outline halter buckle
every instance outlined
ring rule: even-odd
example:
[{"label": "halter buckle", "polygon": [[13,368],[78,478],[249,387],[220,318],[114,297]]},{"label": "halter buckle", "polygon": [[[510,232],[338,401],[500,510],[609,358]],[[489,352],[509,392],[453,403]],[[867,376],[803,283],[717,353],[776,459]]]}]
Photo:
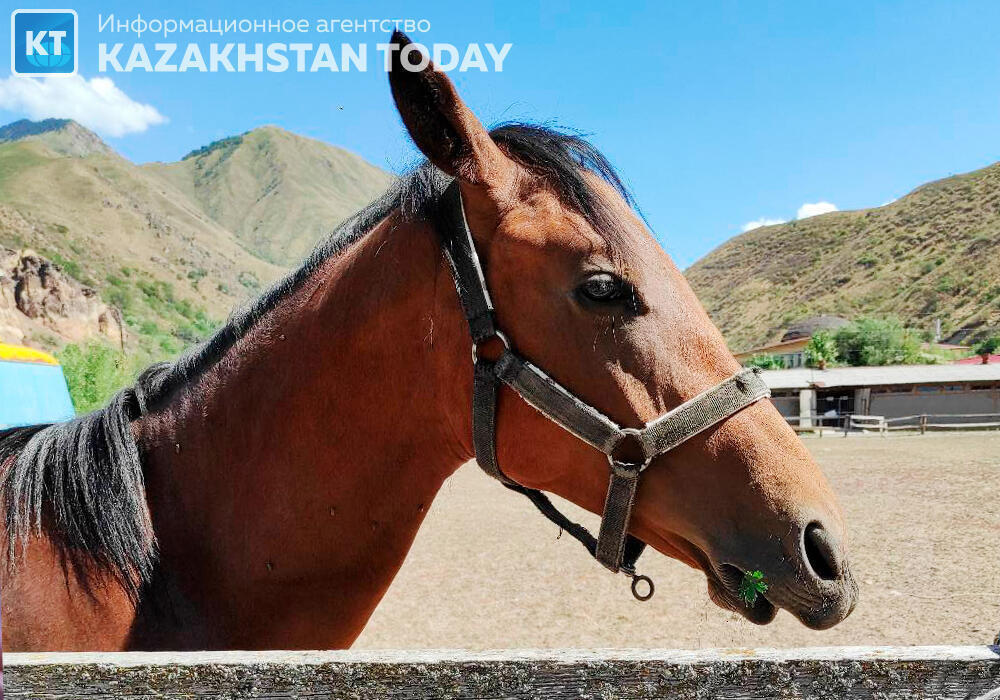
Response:
[{"label": "halter buckle", "polygon": [[505,351],[509,351],[512,348],[510,342],[506,335],[500,330],[494,330],[493,334],[477,342],[475,340],[472,344],[472,355],[473,365],[479,362],[479,347],[489,343],[494,340],[499,340],[502,344]]}]

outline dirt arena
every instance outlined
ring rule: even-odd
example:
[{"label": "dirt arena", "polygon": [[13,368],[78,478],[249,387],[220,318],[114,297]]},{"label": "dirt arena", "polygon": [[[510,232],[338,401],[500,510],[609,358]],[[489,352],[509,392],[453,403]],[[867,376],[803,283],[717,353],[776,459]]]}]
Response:
[{"label": "dirt arena", "polygon": [[1000,628],[1000,432],[880,438],[876,437],[806,439],[836,490],[848,518],[852,563],[862,594],[853,615],[833,630],[813,633],[783,611],[769,627],[756,627],[708,602],[703,575],[649,550],[640,567],[656,582],[657,594],[647,604],[632,600],[626,577],[607,574],[571,539],[556,540],[556,529],[535,512],[527,500],[502,488],[469,464],[448,481],[435,502],[403,568],[355,648],[413,648],[684,647],[971,644],[990,643]]}]

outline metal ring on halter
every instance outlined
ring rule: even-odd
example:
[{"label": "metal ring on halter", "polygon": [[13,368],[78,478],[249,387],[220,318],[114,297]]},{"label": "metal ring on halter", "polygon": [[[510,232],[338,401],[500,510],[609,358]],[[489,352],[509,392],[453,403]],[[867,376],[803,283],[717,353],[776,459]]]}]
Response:
[{"label": "metal ring on halter", "polygon": [[624,477],[636,477],[647,468],[652,459],[648,459],[643,462],[639,463],[626,462],[614,459],[611,455],[607,455],[611,469],[614,473]]},{"label": "metal ring on halter", "polygon": [[496,329],[493,334],[479,342],[474,342],[472,345],[472,358],[474,364],[478,362],[478,349],[480,345],[494,339],[498,339],[503,345],[505,349],[509,351],[511,347],[510,341],[504,333]]},{"label": "metal ring on halter", "polygon": [[622,436],[615,444],[609,453],[606,454],[612,470],[616,473],[627,477],[636,476],[647,468],[651,462],[652,456],[646,458],[641,462],[631,462],[626,460],[615,458],[614,453],[618,447],[623,443],[625,439],[631,437],[638,441],[638,445],[642,447],[642,430],[634,428],[623,428],[621,431]]},{"label": "metal ring on halter", "polygon": [[[648,576],[633,573],[632,576],[631,590],[634,597],[639,601],[644,602],[654,596],[655,588],[653,581]],[[648,592],[644,594],[640,594],[638,591],[638,584],[641,582],[647,583],[648,588]]]}]

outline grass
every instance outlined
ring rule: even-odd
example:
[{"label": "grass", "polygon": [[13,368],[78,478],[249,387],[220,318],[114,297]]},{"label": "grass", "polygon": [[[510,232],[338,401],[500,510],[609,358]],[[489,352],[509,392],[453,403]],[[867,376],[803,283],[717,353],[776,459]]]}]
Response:
[{"label": "grass", "polygon": [[120,310],[127,326],[137,338],[140,352],[152,362],[174,357],[186,347],[209,337],[219,325],[217,321],[187,299],[178,297],[172,284],[155,278],[140,270],[123,267],[118,274],[108,275],[102,294],[106,303]]},{"label": "grass", "polygon": [[67,258],[57,251],[49,249],[42,251],[43,256],[51,260],[66,274],[85,285],[89,286],[93,286],[93,282],[84,272],[80,264],[75,260]]},{"label": "grass", "polygon": [[762,572],[758,570],[745,572],[740,584],[738,593],[740,597],[748,607],[752,607],[756,602],[758,596],[764,593],[768,590],[768,586],[764,580]]},{"label": "grass", "polygon": [[21,176],[27,170],[33,167],[44,163],[45,159],[33,152],[30,148],[18,143],[0,144],[0,184],[4,183],[8,178]]}]

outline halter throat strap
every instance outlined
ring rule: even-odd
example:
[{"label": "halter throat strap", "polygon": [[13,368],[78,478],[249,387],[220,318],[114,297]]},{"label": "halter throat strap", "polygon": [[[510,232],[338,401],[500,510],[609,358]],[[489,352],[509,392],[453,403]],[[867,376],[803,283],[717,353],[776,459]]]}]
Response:
[{"label": "halter throat strap", "polygon": [[[584,402],[533,363],[517,354],[496,323],[494,309],[483,271],[465,215],[459,182],[453,179],[442,197],[443,229],[440,234],[471,336],[474,371],[472,406],[473,439],[476,460],[482,469],[507,487],[528,497],[544,516],[582,543],[591,555],[612,572],[623,571],[633,577],[633,593],[643,601],[652,595],[652,582],[635,574],[635,563],[646,545],[627,533],[641,474],[653,459],[771,394],[757,369],[745,369],[639,428],[623,428],[596,408]],[[610,478],[598,537],[560,513],[543,492],[518,484],[503,473],[496,456],[496,412],[498,389],[503,382],[540,413],[608,457]],[[643,462],[627,462],[617,453],[629,442],[642,450]],[[499,340],[504,350],[495,360],[482,357],[478,351],[485,343]],[[639,578],[649,583],[649,595],[640,595],[635,587]]]}]

